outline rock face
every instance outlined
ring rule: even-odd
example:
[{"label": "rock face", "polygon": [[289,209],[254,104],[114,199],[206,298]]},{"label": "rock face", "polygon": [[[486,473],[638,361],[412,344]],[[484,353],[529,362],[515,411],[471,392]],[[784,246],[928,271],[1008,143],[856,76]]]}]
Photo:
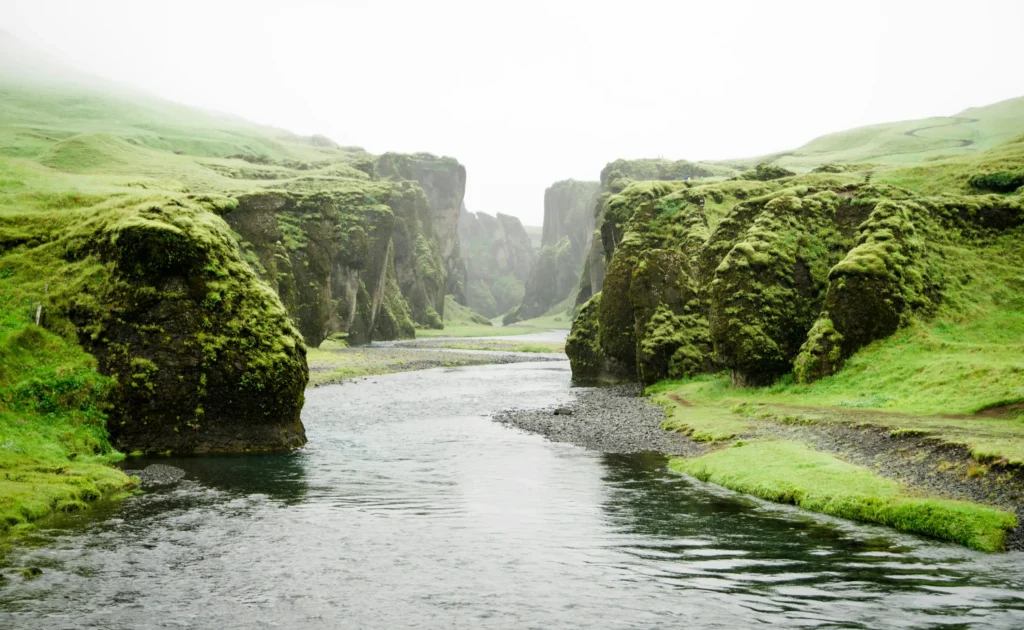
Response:
[{"label": "rock face", "polygon": [[961,239],[976,239],[1024,224],[1020,201],[997,196],[921,198],[901,189],[818,177],[802,183],[745,178],[705,185],[694,182],[634,182],[604,202],[601,234],[605,252],[612,250],[601,292],[586,302],[573,326],[566,348],[577,380],[612,380],[627,375],[647,384],[666,378],[678,378],[729,369],[735,385],[765,385],[792,371],[797,381],[808,382],[835,372],[858,348],[895,332],[912,313],[928,314],[944,291],[943,279],[950,277],[938,252]]},{"label": "rock face", "polygon": [[[424,192],[432,212],[433,223],[446,276],[446,293],[455,296],[460,303],[465,303],[466,268],[460,246],[457,229],[465,193],[466,181],[466,168],[452,158],[434,156],[426,153],[407,154],[386,153],[378,158],[374,166],[374,171],[378,178],[393,180],[409,180],[417,182]],[[443,317],[443,300],[437,313]]]},{"label": "rock face", "polygon": [[[394,227],[391,236],[393,247],[393,265],[395,282],[408,305],[409,316],[414,323],[423,327],[441,328],[447,278],[433,221],[433,212],[424,192],[415,181],[392,181],[393,192],[387,203],[395,216]],[[382,328],[376,339],[391,339]]]},{"label": "rock face", "polygon": [[579,284],[580,275],[593,230],[594,215],[593,210],[599,187],[597,182],[566,180],[555,183],[545,191],[544,205],[545,209],[541,248],[537,255],[537,260],[527,280],[522,301],[518,308],[509,314],[507,322],[541,316],[568,297]]},{"label": "rock face", "polygon": [[[423,154],[412,155],[387,154],[345,170],[345,176],[325,184],[320,192],[262,191],[239,196],[237,207],[225,213],[226,220],[241,238],[239,243],[257,274],[275,290],[299,328],[307,345],[316,347],[331,335],[343,335],[349,344],[363,344],[375,339],[412,338],[415,326],[441,328],[447,287],[453,282],[460,286],[466,281],[456,232],[450,220],[451,206],[461,207],[466,172],[455,160]],[[455,278],[447,273],[444,252],[447,251]]]},{"label": "rock face", "polygon": [[362,181],[347,191],[306,195],[282,192],[262,192],[239,196],[237,208],[226,214],[227,223],[244,238],[241,245],[259,274],[277,293],[297,324],[307,345],[316,347],[333,333],[346,333],[351,343],[367,343],[370,339],[384,295],[392,234],[396,216],[386,203],[392,196],[391,186]]},{"label": "rock face", "polygon": [[580,306],[603,288],[606,267],[610,262],[616,246],[622,235],[622,217],[606,217],[605,205],[611,197],[621,192],[633,181],[676,181],[694,179],[714,175],[708,169],[684,160],[674,161],[659,159],[642,159],[638,160],[617,160],[606,165],[602,171],[593,210],[595,231],[590,237],[575,303]]},{"label": "rock face", "polygon": [[499,213],[495,217],[482,212],[474,213],[463,211],[459,223],[459,239],[467,259],[466,296],[467,305],[479,313],[492,318],[501,315],[518,304],[523,296],[524,284],[529,276],[535,257],[529,237],[518,218]]},{"label": "rock face", "polygon": [[53,308],[46,325],[60,334],[75,334],[82,345],[98,359],[100,372],[114,378],[107,423],[113,444],[122,451],[195,453],[261,451],[293,448],[306,443],[300,416],[308,373],[302,339],[276,295],[259,280],[241,257],[225,221],[199,204],[170,201],[99,216],[94,222],[77,230],[65,252],[68,271],[82,264],[99,264],[94,272],[52,294]]}]

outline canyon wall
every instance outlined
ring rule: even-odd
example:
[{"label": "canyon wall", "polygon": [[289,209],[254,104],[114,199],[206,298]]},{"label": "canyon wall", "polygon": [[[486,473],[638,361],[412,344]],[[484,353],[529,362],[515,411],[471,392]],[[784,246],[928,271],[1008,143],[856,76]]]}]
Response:
[{"label": "canyon wall", "polygon": [[477,312],[490,318],[500,316],[520,303],[523,297],[525,283],[529,276],[535,257],[530,238],[518,218],[500,213],[494,216],[481,212],[473,213],[464,210],[459,219],[459,239],[465,253],[467,265],[466,288],[466,304]]},{"label": "canyon wall", "polygon": [[567,298],[577,287],[594,225],[594,206],[599,190],[599,183],[570,180],[556,182],[546,190],[544,198],[544,221],[542,237],[542,246],[537,255],[535,264],[526,283],[522,300],[518,307],[507,315],[507,323],[541,316]]}]

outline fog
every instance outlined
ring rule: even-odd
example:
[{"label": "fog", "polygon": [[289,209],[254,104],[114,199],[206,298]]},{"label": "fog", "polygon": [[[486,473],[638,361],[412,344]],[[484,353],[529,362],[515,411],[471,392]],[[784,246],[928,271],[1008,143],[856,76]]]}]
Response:
[{"label": "fog", "polygon": [[83,70],[127,83],[179,102],[228,112],[305,134],[322,133],[345,145],[360,145],[371,151],[424,151],[457,157],[469,170],[466,204],[471,210],[512,213],[528,224],[542,224],[544,188],[560,178],[595,179],[605,162],[618,158],[725,159],[791,149],[820,134],[869,123],[941,115],[1024,94],[1023,2],[595,2],[265,2],[172,2],[3,1],[3,29]]}]

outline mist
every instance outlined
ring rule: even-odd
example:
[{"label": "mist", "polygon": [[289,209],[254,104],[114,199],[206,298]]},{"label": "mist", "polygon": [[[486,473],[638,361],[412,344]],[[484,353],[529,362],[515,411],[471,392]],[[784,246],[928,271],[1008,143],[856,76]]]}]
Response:
[{"label": "mist", "polygon": [[543,189],[561,178],[595,179],[604,164],[618,158],[727,159],[791,149],[818,135],[864,124],[953,113],[1024,93],[1019,25],[1024,23],[1024,5],[1014,2],[813,3],[809,2],[632,3],[630,10],[608,3],[580,2],[495,4],[463,2],[101,2],[15,1],[5,3],[5,30],[77,68],[190,105],[224,111],[303,134],[322,133],[344,145],[359,145],[375,153],[424,151],[458,158],[468,169],[467,207],[473,211],[504,212],[536,226],[543,221]]}]

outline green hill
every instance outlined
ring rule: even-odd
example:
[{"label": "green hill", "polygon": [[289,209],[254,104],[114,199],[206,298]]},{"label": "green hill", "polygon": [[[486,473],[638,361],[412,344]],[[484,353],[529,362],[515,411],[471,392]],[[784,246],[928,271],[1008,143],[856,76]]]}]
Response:
[{"label": "green hill", "polygon": [[924,162],[948,156],[962,156],[978,154],[1007,142],[1024,131],[1024,96],[981,107],[970,108],[952,116],[887,123],[856,128],[819,137],[793,150],[741,160],[725,160],[722,164],[739,168],[751,168],[760,162],[769,162],[799,172],[805,172],[824,164],[904,165]]},{"label": "green hill", "polygon": [[239,452],[294,448],[306,440],[299,416],[308,375],[304,343],[314,345],[337,332],[358,344],[377,334],[389,338],[414,335],[413,323],[440,325],[446,276],[428,198],[418,179],[429,176],[436,192],[453,191],[451,205],[459,207],[466,171],[453,159],[422,154],[379,157],[319,136],[305,136],[173,103],[70,69],[0,33],[0,435],[4,436],[0,467],[9,473],[0,482],[0,532],[16,529],[55,510],[73,511],[94,499],[132,486],[128,478],[107,465],[127,452]]}]

